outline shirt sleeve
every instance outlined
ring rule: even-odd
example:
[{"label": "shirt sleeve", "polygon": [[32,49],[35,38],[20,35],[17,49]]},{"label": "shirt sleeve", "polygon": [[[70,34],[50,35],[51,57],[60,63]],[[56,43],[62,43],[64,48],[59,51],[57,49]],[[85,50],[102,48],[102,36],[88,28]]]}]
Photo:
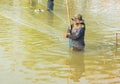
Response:
[{"label": "shirt sleeve", "polygon": [[72,27],[73,29],[73,24],[71,24],[71,28],[69,25],[67,32],[67,33],[71,33]]},{"label": "shirt sleeve", "polygon": [[71,33],[71,29],[68,27],[67,33]]}]

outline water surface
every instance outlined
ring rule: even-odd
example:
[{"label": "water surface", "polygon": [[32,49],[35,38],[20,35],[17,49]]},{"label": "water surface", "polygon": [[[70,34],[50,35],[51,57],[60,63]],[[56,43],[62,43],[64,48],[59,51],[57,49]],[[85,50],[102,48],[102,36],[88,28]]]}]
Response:
[{"label": "water surface", "polygon": [[[56,0],[53,12],[46,11],[47,0],[20,0],[22,1],[16,0],[1,0],[0,3],[0,43],[0,71],[1,76],[0,78],[1,84],[59,84],[120,84],[120,66],[119,49],[120,51],[119,45],[120,39],[118,34],[118,45],[116,49],[116,33],[120,33],[119,32],[120,12],[120,1],[116,0],[89,0],[91,1],[85,0],[70,0],[70,13],[72,18],[76,13],[81,13],[86,24],[86,30],[85,39],[86,47],[84,52],[74,52],[69,49],[68,44],[68,39],[64,39],[60,36],[66,32],[68,25],[67,17],[66,6],[65,0]],[[42,9],[45,11],[41,13],[33,12],[36,9]]]}]

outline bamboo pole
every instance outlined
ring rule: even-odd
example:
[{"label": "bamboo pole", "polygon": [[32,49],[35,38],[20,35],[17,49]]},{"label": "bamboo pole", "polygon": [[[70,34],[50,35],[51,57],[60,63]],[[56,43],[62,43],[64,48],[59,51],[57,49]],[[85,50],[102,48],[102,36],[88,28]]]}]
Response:
[{"label": "bamboo pole", "polygon": [[40,2],[41,1],[37,0],[37,7],[39,10],[40,6]]},{"label": "bamboo pole", "polygon": [[74,0],[72,0],[72,17],[74,14]]},{"label": "bamboo pole", "polygon": [[[68,0],[66,0],[66,6],[68,19],[68,24],[70,28],[71,31],[71,26],[70,13],[69,4]],[[71,72],[69,72],[70,70],[70,66],[68,64],[68,73],[67,84],[69,84],[69,77],[70,79],[69,73]]]},{"label": "bamboo pole", "polygon": [[66,6],[68,18],[68,22],[71,30],[71,26],[70,15],[69,5],[68,0],[66,0]]},{"label": "bamboo pole", "polygon": [[30,6],[32,6],[32,0],[29,0]]}]

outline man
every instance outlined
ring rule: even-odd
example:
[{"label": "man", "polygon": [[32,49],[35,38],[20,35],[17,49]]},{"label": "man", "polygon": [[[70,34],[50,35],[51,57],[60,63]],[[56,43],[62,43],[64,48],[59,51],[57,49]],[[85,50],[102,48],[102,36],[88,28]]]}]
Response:
[{"label": "man", "polygon": [[65,34],[64,33],[63,38],[69,38],[70,40],[70,49],[71,47],[74,51],[75,50],[79,51],[84,50],[85,44],[84,40],[85,32],[85,24],[82,18],[82,15],[78,14],[74,16],[76,17],[72,18],[73,22],[73,24],[72,24],[71,28],[68,28],[68,30],[67,34]]},{"label": "man", "polygon": [[54,7],[54,0],[48,0],[47,6],[47,10],[50,11],[52,11]]}]

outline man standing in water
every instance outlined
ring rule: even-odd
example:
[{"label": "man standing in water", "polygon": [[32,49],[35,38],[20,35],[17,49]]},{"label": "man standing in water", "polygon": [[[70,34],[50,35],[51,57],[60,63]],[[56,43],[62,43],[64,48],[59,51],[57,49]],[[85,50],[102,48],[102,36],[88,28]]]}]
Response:
[{"label": "man standing in water", "polygon": [[48,0],[47,5],[47,9],[48,11],[52,11],[54,7],[54,0]]},{"label": "man standing in water", "polygon": [[64,34],[63,37],[65,38],[69,38],[71,42],[70,43],[71,46],[70,46],[73,50],[78,51],[84,50],[85,44],[84,40],[85,30],[85,26],[84,22],[82,18],[82,15],[78,14],[74,16],[76,17],[72,18],[73,22],[73,24],[71,26],[71,28],[68,28],[68,30],[67,34]]}]

